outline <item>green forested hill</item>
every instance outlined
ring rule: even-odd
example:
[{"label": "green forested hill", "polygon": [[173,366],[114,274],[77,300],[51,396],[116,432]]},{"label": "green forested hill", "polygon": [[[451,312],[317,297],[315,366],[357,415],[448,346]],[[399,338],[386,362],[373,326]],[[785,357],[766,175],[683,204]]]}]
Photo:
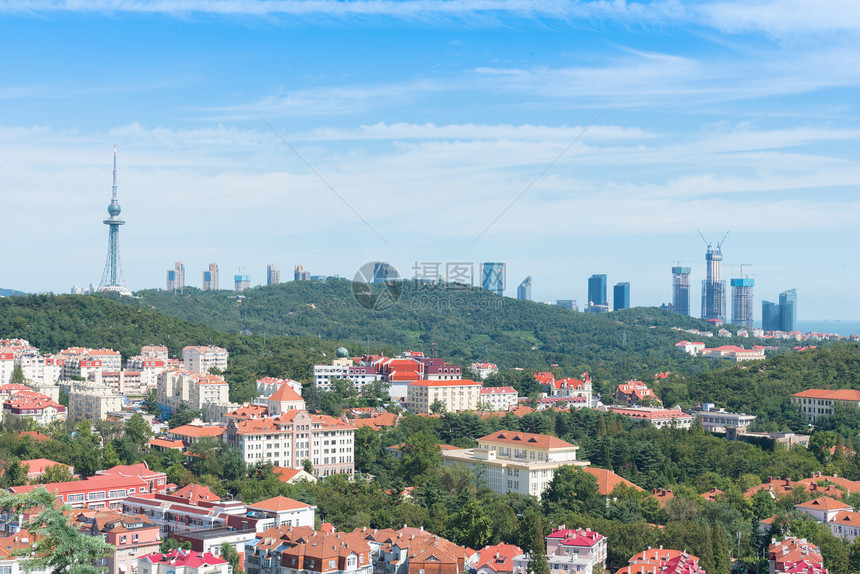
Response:
[{"label": "green forested hill", "polygon": [[689,359],[672,346],[684,336],[668,328],[672,326],[706,328],[705,322],[654,308],[639,308],[604,314],[583,314],[545,304],[499,297],[481,290],[453,289],[434,291],[417,291],[406,281],[400,303],[385,311],[370,311],[356,303],[349,280],[329,280],[325,282],[293,282],[245,291],[240,304],[230,292],[202,292],[193,288],[182,294],[151,290],[137,293],[139,305],[223,330],[273,335],[312,336],[351,342],[350,349],[353,353],[385,344],[401,349],[421,349],[465,366],[476,360],[489,360],[505,368],[545,369],[557,363],[561,372],[577,374],[586,369],[608,381],[647,376],[661,369],[680,369],[687,373],[710,368],[706,361]]},{"label": "green forested hill", "polygon": [[141,345],[162,344],[168,346],[170,353],[181,358],[184,345],[214,344],[226,348],[230,353],[230,368],[224,375],[231,385],[231,396],[236,400],[249,400],[256,395],[254,381],[261,376],[289,377],[300,380],[310,380],[312,373],[312,364],[329,361],[339,343],[307,337],[277,337],[247,336],[218,330],[134,305],[125,304],[103,297],[64,295],[34,295],[0,298],[0,338],[13,337],[24,338],[44,352],[54,352],[70,346],[107,347],[121,352],[124,359],[140,352]]}]

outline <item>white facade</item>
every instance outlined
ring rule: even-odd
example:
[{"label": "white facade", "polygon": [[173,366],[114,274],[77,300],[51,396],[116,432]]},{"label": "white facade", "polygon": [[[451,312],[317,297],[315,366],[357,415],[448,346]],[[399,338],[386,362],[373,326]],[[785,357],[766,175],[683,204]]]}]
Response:
[{"label": "white facade", "polygon": [[202,374],[210,374],[210,369],[215,368],[221,371],[225,371],[228,367],[228,360],[229,354],[226,349],[214,346],[187,346],[183,348],[183,368],[188,371],[192,371]]},{"label": "white facade", "polygon": [[588,462],[576,460],[577,446],[547,435],[506,431],[498,431],[477,440],[479,447],[471,449],[442,450],[442,460],[444,465],[463,465],[474,469],[491,490],[502,494],[510,492],[533,496],[540,498],[558,468],[564,465],[587,466]]},{"label": "white facade", "polygon": [[489,407],[490,410],[497,411],[506,411],[518,404],[518,394],[516,390],[511,387],[483,387],[480,391],[480,403]]},{"label": "white facade", "polygon": [[331,381],[335,379],[341,379],[348,380],[354,383],[355,387],[359,389],[365,385],[372,382],[382,380],[382,375],[378,373],[374,366],[354,366],[343,364],[333,364],[331,365],[314,365],[313,374],[314,385],[323,390],[331,390]]},{"label": "white facade", "polygon": [[441,402],[446,412],[457,412],[469,410],[477,410],[481,395],[481,384],[470,380],[438,381],[424,380],[410,383],[407,388],[407,407],[409,411],[416,414],[420,413],[429,414],[433,405],[437,401]]},{"label": "white facade", "polygon": [[76,383],[69,386],[68,394],[69,398],[69,420],[76,421],[87,420],[92,421],[105,420],[110,412],[121,411],[123,404],[123,396],[116,394],[109,386],[88,382],[83,383]]},{"label": "white facade", "polygon": [[742,413],[736,413],[728,412],[723,409],[718,410],[696,411],[692,413],[696,419],[701,420],[704,430],[710,432],[725,432],[726,428],[745,429],[755,421],[757,417],[753,415],[749,415]]}]

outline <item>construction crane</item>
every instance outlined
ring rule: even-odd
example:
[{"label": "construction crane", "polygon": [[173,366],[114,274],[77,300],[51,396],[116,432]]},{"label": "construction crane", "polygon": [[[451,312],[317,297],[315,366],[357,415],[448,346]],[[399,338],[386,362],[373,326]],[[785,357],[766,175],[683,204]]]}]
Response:
[{"label": "construction crane", "polygon": [[748,267],[753,265],[751,264],[745,263],[742,263],[733,265],[729,266],[731,267],[735,267],[739,268],[739,277],[742,278],[747,278],[751,275],[748,275],[750,274],[744,275],[743,270],[744,267]]},{"label": "construction crane", "polygon": [[[716,250],[720,250],[722,245],[725,241],[730,231],[727,231],[723,238],[716,244]],[[707,240],[699,229],[697,227],[697,231],[705,243],[710,250],[712,243]]]}]

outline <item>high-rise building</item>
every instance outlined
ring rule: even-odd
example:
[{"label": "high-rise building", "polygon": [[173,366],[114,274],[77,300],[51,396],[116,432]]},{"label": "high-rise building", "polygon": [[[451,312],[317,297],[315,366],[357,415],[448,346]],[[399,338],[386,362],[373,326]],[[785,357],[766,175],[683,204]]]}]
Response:
[{"label": "high-rise building", "polygon": [[736,278],[730,280],[732,291],[732,324],[751,330],[753,326],[754,317],[753,308],[754,299],[753,295],[754,283],[754,279],[748,278]]},{"label": "high-rise building", "polygon": [[273,264],[269,264],[267,267],[267,285],[278,285],[280,282],[280,272],[278,268]]},{"label": "high-rise building", "polygon": [[673,310],[678,313],[688,316],[690,315],[690,279],[691,267],[684,267],[676,266],[672,268],[673,283],[672,281],[672,300]]},{"label": "high-rise building", "polygon": [[117,199],[116,168],[116,147],[115,145],[113,161],[113,180],[111,201],[108,207],[109,219],[103,221],[109,228],[109,242],[107,258],[102,278],[99,287],[99,291],[114,291],[126,295],[131,295],[124,282],[124,278],[122,273],[118,242],[119,236],[119,227],[126,223],[118,217],[122,211]]},{"label": "high-rise building", "polygon": [[762,300],[762,328],[766,331],[777,331],[781,330],[780,317],[780,311],[779,304]]},{"label": "high-rise building", "polygon": [[588,297],[589,307],[598,306],[608,306],[607,291],[607,276],[604,274],[593,274],[588,280]]},{"label": "high-rise building", "polygon": [[527,276],[520,284],[517,289],[517,300],[532,300],[531,292],[532,286],[532,280],[531,276]]},{"label": "high-rise building", "polygon": [[210,263],[207,271],[203,271],[202,291],[215,291],[219,290],[219,269],[217,263]]},{"label": "high-rise building", "polygon": [[395,268],[390,263],[384,262],[376,262],[374,266],[373,283],[386,283],[392,281],[396,281],[399,279],[399,275]]},{"label": "high-rise building", "polygon": [[705,320],[717,320],[725,323],[726,317],[726,283],[721,278],[721,268],[722,256],[721,249],[722,241],[713,247],[709,242],[705,258],[707,266],[706,278],[702,283],[702,303],[701,318]]},{"label": "high-rise building", "polygon": [[613,310],[617,311],[618,310],[630,308],[630,286],[629,282],[618,282],[613,289]]},{"label": "high-rise building", "polygon": [[505,264],[500,262],[484,262],[482,265],[482,289],[490,291],[498,295],[503,295],[505,284]]},{"label": "high-rise building", "polygon": [[797,331],[797,296],[796,289],[791,289],[780,293],[779,298],[780,324],[781,330],[785,332]]},{"label": "high-rise building", "polygon": [[304,269],[303,265],[296,265],[294,271],[294,281],[310,281],[310,273]]},{"label": "high-rise building", "polygon": [[184,278],[185,271],[184,264],[180,262],[176,262],[173,270],[167,270],[167,274],[166,291],[182,291],[185,285]]},{"label": "high-rise building", "polygon": [[560,299],[555,301],[555,305],[560,307],[577,311],[578,309],[577,304],[575,299]]},{"label": "high-rise building", "polygon": [[240,292],[250,288],[250,275],[234,275],[234,288],[236,292]]}]

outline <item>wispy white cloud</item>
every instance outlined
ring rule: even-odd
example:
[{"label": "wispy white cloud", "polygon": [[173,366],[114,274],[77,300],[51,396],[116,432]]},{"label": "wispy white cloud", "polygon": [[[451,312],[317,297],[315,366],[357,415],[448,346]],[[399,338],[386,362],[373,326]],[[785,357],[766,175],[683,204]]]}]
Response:
[{"label": "wispy white cloud", "polygon": [[762,32],[776,36],[787,36],[791,34],[824,33],[841,31],[860,32],[860,4],[852,0],[828,0],[824,2],[817,0],[756,0],[750,1],[704,3],[696,9],[701,15],[704,22],[720,30],[731,33],[748,32]]}]

